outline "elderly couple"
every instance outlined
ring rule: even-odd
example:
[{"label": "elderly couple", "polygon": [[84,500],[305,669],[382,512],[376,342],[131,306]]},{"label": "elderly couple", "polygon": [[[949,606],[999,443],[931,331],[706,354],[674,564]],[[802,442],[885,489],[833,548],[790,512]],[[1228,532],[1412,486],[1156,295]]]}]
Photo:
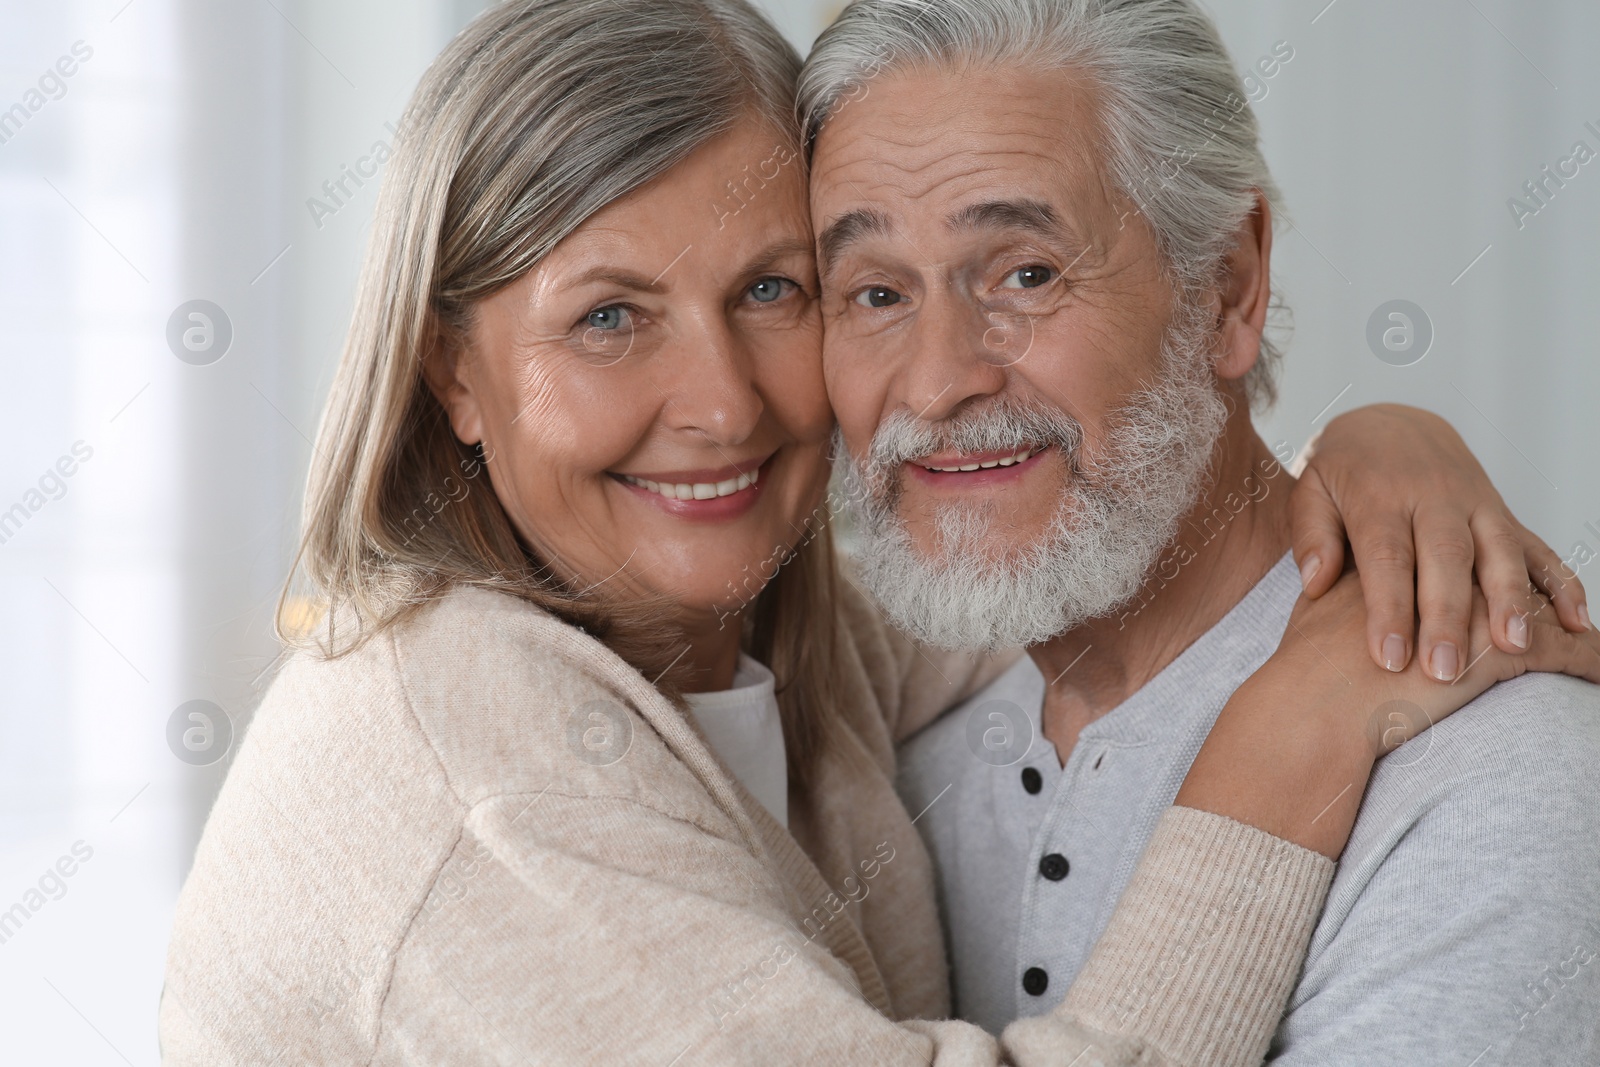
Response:
[{"label": "elderly couple", "polygon": [[212,812],[178,908],[159,1022],[166,1064],[1078,1064],[1133,1065],[1569,1063],[1595,1042],[1594,913],[1600,657],[1578,582],[1512,517],[1449,426],[1411,409],[1366,409],[1335,420],[1298,483],[1252,429],[1249,408],[1271,399],[1274,352],[1265,341],[1274,194],[1234,67],[1194,0],[856,0],[805,63],[744,0],[512,0],[486,11],[435,60],[411,102],[381,195],[356,311],[313,461],[300,568],[328,610],[271,684]]}]

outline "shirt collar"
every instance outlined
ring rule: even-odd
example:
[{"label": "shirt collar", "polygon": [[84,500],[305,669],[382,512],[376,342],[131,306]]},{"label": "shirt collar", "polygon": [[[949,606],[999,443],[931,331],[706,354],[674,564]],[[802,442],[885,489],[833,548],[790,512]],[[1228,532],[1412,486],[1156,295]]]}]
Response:
[{"label": "shirt collar", "polygon": [[[1213,713],[1279,644],[1302,586],[1291,553],[1287,553],[1215,626],[1207,630],[1151,680],[1110,711],[1083,728],[1079,739],[1123,745],[1142,744],[1160,740],[1184,729],[1192,716]],[[1034,707],[1037,729],[1042,707]]]}]

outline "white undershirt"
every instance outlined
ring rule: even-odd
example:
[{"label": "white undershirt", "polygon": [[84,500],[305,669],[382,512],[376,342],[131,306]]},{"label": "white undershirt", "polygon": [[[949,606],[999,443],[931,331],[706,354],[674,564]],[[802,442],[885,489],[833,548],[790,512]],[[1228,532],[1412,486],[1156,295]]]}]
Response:
[{"label": "white undershirt", "polygon": [[741,653],[731,689],[722,691],[686,694],[686,703],[713,750],[743,787],[765,807],[775,820],[787,828],[787,777],[786,754],[773,673],[764,665]]}]

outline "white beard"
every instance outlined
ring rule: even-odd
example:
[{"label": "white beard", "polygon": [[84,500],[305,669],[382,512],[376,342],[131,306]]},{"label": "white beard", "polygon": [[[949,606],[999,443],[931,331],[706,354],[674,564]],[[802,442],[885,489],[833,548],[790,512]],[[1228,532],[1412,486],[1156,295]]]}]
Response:
[{"label": "white beard", "polygon": [[[1212,453],[1229,413],[1210,371],[1208,322],[1192,311],[1178,315],[1162,343],[1164,378],[1112,417],[1106,441],[1094,456],[1084,454],[1080,424],[1060,410],[1001,401],[940,424],[920,423],[901,412],[880,426],[865,461],[858,464],[840,444],[842,485],[861,543],[854,554],[861,578],[894,624],[918,641],[945,649],[987,651],[1042,643],[1093,618],[1106,616],[1132,600],[1203,491]],[[1005,516],[991,506],[946,506],[937,516],[935,556],[919,555],[897,513],[899,465],[939,451],[1017,450],[1045,444],[1060,448],[1072,471],[1049,527],[1035,544],[997,556],[990,537],[1003,544]]]}]

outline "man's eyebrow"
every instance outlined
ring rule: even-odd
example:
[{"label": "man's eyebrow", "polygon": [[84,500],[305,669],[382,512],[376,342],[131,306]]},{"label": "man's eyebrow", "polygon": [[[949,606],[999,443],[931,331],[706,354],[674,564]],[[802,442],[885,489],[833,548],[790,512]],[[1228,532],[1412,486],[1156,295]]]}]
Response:
[{"label": "man's eyebrow", "polygon": [[845,213],[828,225],[819,235],[820,266],[823,274],[829,273],[845,250],[852,244],[867,236],[888,236],[894,228],[885,212],[869,208],[859,208]]},{"label": "man's eyebrow", "polygon": [[953,230],[996,229],[1016,229],[1058,238],[1070,235],[1051,205],[1041,201],[1024,199],[988,201],[970,205],[947,218],[947,226]]}]

